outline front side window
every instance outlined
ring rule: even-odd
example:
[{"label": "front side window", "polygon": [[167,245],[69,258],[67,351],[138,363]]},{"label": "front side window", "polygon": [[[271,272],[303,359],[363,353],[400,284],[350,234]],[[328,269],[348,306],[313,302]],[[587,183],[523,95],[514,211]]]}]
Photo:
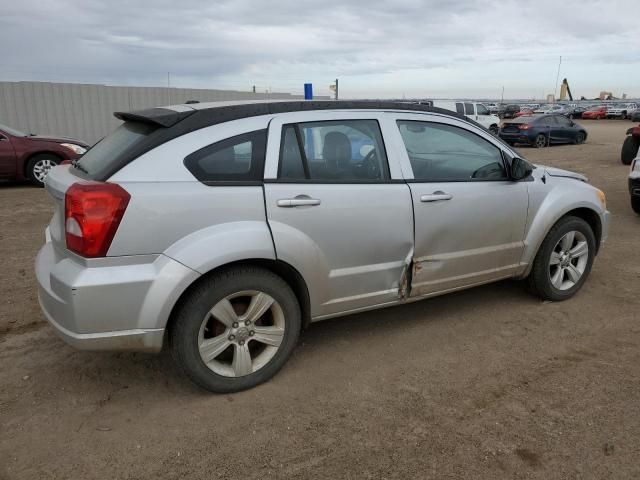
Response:
[{"label": "front side window", "polygon": [[464,115],[464,108],[463,103],[459,102],[457,102],[456,105],[456,112],[459,114]]},{"label": "front side window", "polygon": [[477,104],[479,105],[476,105],[478,115],[489,115],[490,113],[488,109],[483,105],[481,104]]},{"label": "front side window", "polygon": [[571,123],[566,117],[562,116],[556,116],[555,119],[559,125],[564,127],[568,127],[572,124]]},{"label": "front side window", "polygon": [[474,105],[471,103],[466,103],[464,104],[465,110],[465,114],[468,115],[474,115]]},{"label": "front side window", "polygon": [[356,182],[381,182],[389,179],[389,173],[387,159],[378,122],[374,120],[340,120],[290,124],[283,127],[278,179],[292,181]]},{"label": "front side window", "polygon": [[402,121],[397,122],[412,166],[414,178],[419,181],[432,182],[461,181],[504,180],[508,178],[504,166],[500,149],[481,137],[462,128],[444,124],[416,121]]},{"label": "front side window", "polygon": [[184,161],[186,167],[197,179],[203,182],[262,182],[265,156],[266,136],[266,130],[259,130],[226,139],[203,148],[187,156]]}]

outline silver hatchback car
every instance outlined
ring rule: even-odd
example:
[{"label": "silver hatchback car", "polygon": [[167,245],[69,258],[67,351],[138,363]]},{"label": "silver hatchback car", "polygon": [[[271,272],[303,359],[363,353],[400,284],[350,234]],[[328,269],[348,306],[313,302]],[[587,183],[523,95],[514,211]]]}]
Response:
[{"label": "silver hatchback car", "polygon": [[571,297],[580,289],[607,234],[609,219],[604,194],[576,173],[529,164],[507,145],[474,122],[449,111],[421,105],[386,102],[309,102],[200,103],[116,114],[124,123],[72,165],[54,167],[45,182],[56,208],[36,263],[40,302],[47,319],[64,340],[80,349],[157,351],[169,347],[188,376],[201,387],[220,393],[250,388],[274,376],[293,351],[302,327],[319,320],[409,302],[507,278],[527,278],[532,290],[545,299],[557,301]]}]

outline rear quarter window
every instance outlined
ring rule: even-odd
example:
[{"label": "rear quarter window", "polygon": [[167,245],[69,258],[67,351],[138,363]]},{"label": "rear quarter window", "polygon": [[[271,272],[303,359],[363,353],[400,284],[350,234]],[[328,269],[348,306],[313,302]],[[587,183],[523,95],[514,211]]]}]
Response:
[{"label": "rear quarter window", "polygon": [[265,129],[239,135],[217,142],[194,152],[185,158],[184,165],[199,181],[209,184],[236,182],[237,183],[262,183],[265,158],[267,130]]}]

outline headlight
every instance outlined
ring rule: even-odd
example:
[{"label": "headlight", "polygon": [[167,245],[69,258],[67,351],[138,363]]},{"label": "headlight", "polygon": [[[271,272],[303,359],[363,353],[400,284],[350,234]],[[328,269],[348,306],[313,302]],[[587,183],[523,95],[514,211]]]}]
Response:
[{"label": "headlight", "polygon": [[87,149],[81,146],[69,143],[61,143],[60,145],[71,150],[75,153],[79,155],[80,155],[84,154],[87,150]]},{"label": "headlight", "polygon": [[598,197],[604,209],[606,210],[606,196],[604,192],[598,189],[597,192]]}]

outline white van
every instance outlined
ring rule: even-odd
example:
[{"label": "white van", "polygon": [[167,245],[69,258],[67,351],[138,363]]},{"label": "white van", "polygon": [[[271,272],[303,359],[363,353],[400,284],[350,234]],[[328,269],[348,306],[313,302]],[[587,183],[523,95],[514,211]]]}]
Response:
[{"label": "white van", "polygon": [[430,100],[432,101],[422,103],[428,103],[435,107],[446,109],[466,116],[466,117],[479,123],[486,128],[491,131],[491,134],[498,135],[500,121],[499,117],[491,114],[486,106],[480,103],[475,102],[448,100]]}]

